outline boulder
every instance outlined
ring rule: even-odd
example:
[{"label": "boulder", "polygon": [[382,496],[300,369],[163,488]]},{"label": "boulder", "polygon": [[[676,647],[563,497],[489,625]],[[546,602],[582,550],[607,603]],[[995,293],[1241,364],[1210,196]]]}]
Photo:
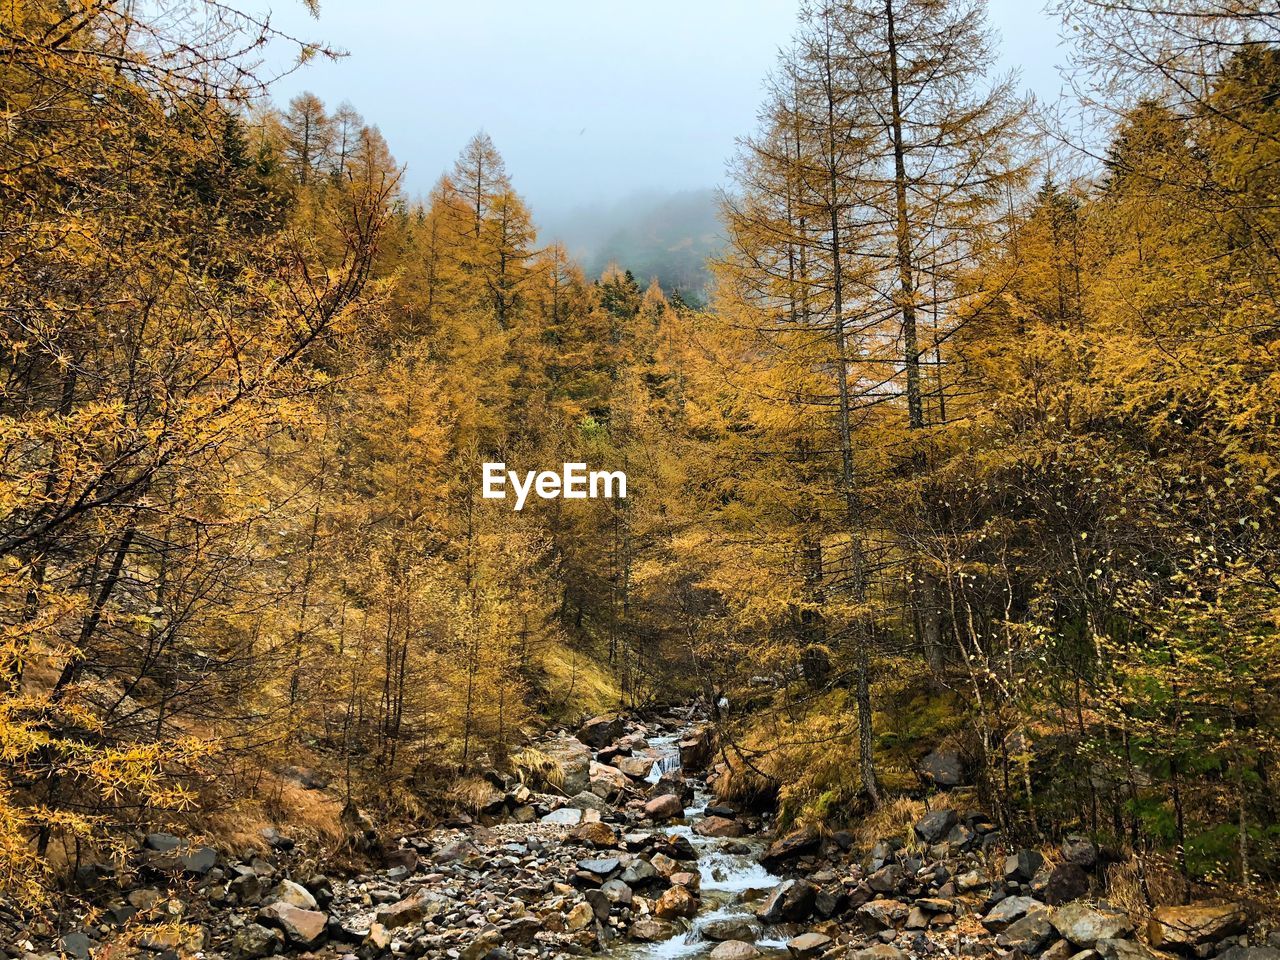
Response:
[{"label": "boulder", "polygon": [[787,948],[791,956],[801,960],[814,960],[822,955],[822,952],[833,942],[829,936],[814,932],[809,932],[793,938],[787,942]]},{"label": "boulder", "polygon": [[793,831],[772,843],[759,860],[766,866],[779,866],[787,861],[817,850],[821,843],[821,835],[815,827],[806,826]]},{"label": "boulder", "polygon": [[290,944],[309,946],[318,942],[323,936],[327,927],[328,917],[324,913],[314,910],[303,909],[283,901],[277,901],[259,910],[258,920],[281,929]]},{"label": "boulder", "polygon": [[753,944],[739,940],[728,940],[717,944],[709,955],[710,960],[750,960],[763,956]]},{"label": "boulder", "polygon": [[1024,848],[1009,856],[1004,860],[1003,875],[1006,881],[1021,883],[1029,883],[1044,864],[1044,857],[1036,850]]},{"label": "boulder", "polygon": [[863,929],[869,933],[876,933],[886,930],[892,930],[905,921],[909,913],[908,906],[896,900],[885,899],[872,901],[861,906],[856,910],[856,918]]},{"label": "boulder", "polygon": [[146,835],[143,844],[144,848],[151,851],[164,853],[174,851],[185,844],[183,840],[177,836],[170,833],[158,832]]},{"label": "boulder", "polygon": [[608,880],[602,884],[600,890],[610,902],[623,906],[629,906],[633,899],[633,892],[630,886],[619,878]]},{"label": "boulder", "polygon": [[656,797],[645,804],[644,811],[645,818],[656,820],[664,820],[681,817],[684,811],[683,803],[679,797],[671,794]]},{"label": "boulder", "polygon": [[707,920],[700,927],[701,932],[705,939],[718,942],[729,941],[741,941],[754,942],[759,936],[761,931],[758,925],[745,917],[728,917],[720,919]]},{"label": "boulder", "polygon": [[621,717],[616,715],[600,715],[589,720],[579,729],[578,738],[582,743],[597,750],[607,747],[620,737],[623,731],[623,721]]},{"label": "boulder", "polygon": [[1011,924],[997,935],[997,945],[1004,948],[1017,948],[1025,956],[1038,953],[1058,936],[1051,922],[1049,910],[1045,909],[1030,910],[1025,916]]},{"label": "boulder", "polygon": [[1134,929],[1127,916],[1119,911],[1098,909],[1079,902],[1064,904],[1052,913],[1051,922],[1060,935],[1082,949],[1093,948],[1098,940],[1124,938],[1132,935]]},{"label": "boulder", "polygon": [[665,891],[654,905],[654,914],[661,919],[690,918],[696,915],[699,906],[697,898],[686,888],[679,886],[672,886]]},{"label": "boulder", "polygon": [[312,894],[303,886],[291,880],[283,879],[272,892],[271,897],[273,901],[283,902],[296,907],[307,910],[316,910],[317,902]]},{"label": "boulder", "polygon": [[1087,870],[1091,870],[1098,864],[1099,852],[1097,845],[1087,838],[1077,835],[1072,835],[1063,840],[1061,848],[1063,862],[1073,864]]},{"label": "boulder", "polygon": [[817,892],[815,887],[807,881],[799,879],[787,879],[777,886],[766,895],[754,912],[756,917],[766,923],[797,922],[807,919],[812,912]]},{"label": "boulder", "polygon": [[958,823],[958,816],[955,810],[935,810],[927,815],[915,824],[914,831],[921,840],[928,844],[933,844],[942,841]]},{"label": "boulder", "polygon": [[649,776],[653,768],[655,760],[649,757],[633,757],[618,757],[614,762],[614,766],[629,778],[643,781]]},{"label": "boulder", "polygon": [[1155,909],[1147,927],[1148,939],[1153,947],[1189,952],[1194,952],[1197,947],[1214,944],[1247,930],[1248,916],[1239,903],[1198,903],[1185,906],[1166,906]]},{"label": "boulder", "polygon": [[711,727],[702,727],[679,741],[679,749],[682,769],[689,772],[698,772],[704,769],[712,758],[714,742],[713,731]]},{"label": "boulder", "polygon": [[232,938],[229,951],[231,960],[254,960],[272,955],[284,946],[284,938],[280,931],[255,923],[249,923],[239,929]]},{"label": "boulder", "polygon": [[1089,876],[1085,869],[1075,863],[1064,862],[1059,864],[1050,872],[1042,894],[1046,902],[1053,906],[1061,905],[1085,896],[1089,890]]},{"label": "boulder", "polygon": [[630,928],[628,934],[631,940],[648,943],[664,941],[675,935],[676,929],[672,923],[650,918],[643,918],[634,922]]},{"label": "boulder", "polygon": [[617,833],[613,828],[599,821],[580,825],[573,830],[570,835],[575,840],[599,848],[616,848],[619,844]]},{"label": "boulder", "polygon": [[993,907],[981,921],[984,927],[993,932],[998,932],[1003,930],[1032,911],[1046,908],[1045,904],[1033,898],[1024,896],[1006,897]]},{"label": "boulder", "polygon": [[871,874],[866,880],[867,886],[873,891],[880,893],[895,893],[904,885],[905,876],[902,867],[896,864],[890,864]]},{"label": "boulder", "polygon": [[634,888],[655,881],[659,876],[658,872],[649,861],[642,859],[637,859],[627,866],[619,879],[630,887]]},{"label": "boulder", "polygon": [[594,908],[587,901],[579,901],[568,913],[565,918],[565,926],[569,931],[574,932],[584,929],[596,920]]},{"label": "boulder", "polygon": [[1280,960],[1280,949],[1268,946],[1252,946],[1248,947],[1234,946],[1218,955],[1217,960]]},{"label": "boulder", "polygon": [[565,806],[552,811],[542,818],[541,822],[555,825],[574,826],[580,824],[583,818],[583,810],[578,808]]},{"label": "boulder", "polygon": [[566,796],[573,796],[588,790],[590,786],[590,773],[591,751],[585,744],[573,737],[563,736],[539,745],[539,749],[551,759],[556,768],[555,784]]},{"label": "boulder", "polygon": [[709,816],[695,825],[694,832],[701,836],[713,838],[737,838],[744,836],[744,829],[743,825],[734,820],[719,816]]},{"label": "boulder", "polygon": [[963,759],[958,750],[947,748],[933,750],[923,758],[918,768],[921,777],[928,783],[938,788],[949,789],[965,785],[967,780]]},{"label": "boulder", "polygon": [[624,772],[615,767],[592,761],[589,767],[590,791],[600,797],[607,799],[615,798],[631,785],[631,780]]},{"label": "boulder", "polygon": [[577,862],[578,869],[602,878],[607,878],[620,868],[620,860],[614,856],[609,858],[598,858],[584,859]]},{"label": "boulder", "polygon": [[424,919],[433,919],[445,913],[451,904],[447,898],[423,889],[419,889],[408,896],[391,904],[380,907],[376,913],[376,920],[384,929],[390,930],[409,925]]}]

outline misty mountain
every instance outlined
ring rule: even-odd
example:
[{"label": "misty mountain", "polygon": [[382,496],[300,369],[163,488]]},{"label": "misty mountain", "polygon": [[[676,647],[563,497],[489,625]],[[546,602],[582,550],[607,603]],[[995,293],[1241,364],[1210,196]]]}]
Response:
[{"label": "misty mountain", "polygon": [[559,240],[583,266],[588,276],[598,276],[611,261],[630,271],[643,286],[655,276],[666,292],[678,291],[685,300],[699,305],[705,301],[709,278],[705,260],[720,251],[724,243],[718,216],[717,190],[705,189],[668,193],[640,192],[617,202],[582,206],[559,216],[543,218],[541,236],[544,241]]}]

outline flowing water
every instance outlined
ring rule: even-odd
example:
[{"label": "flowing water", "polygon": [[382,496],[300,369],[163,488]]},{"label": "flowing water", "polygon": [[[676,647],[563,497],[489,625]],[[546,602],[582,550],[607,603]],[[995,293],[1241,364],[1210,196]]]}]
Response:
[{"label": "flowing water", "polygon": [[[751,921],[755,932],[754,943],[764,956],[786,956],[785,940],[771,939],[754,918],[754,906],[762,894],[782,881],[758,863],[756,858],[765,845],[755,838],[735,840],[702,837],[693,831],[693,825],[704,817],[709,797],[701,780],[693,780],[694,799],[685,812],[685,824],[662,829],[663,834],[686,836],[699,854],[698,864],[701,877],[701,909],[690,930],[663,942],[648,944],[623,943],[606,952],[606,956],[628,960],[666,960],[670,958],[694,958],[707,956],[716,945],[703,937],[701,930],[706,923],[713,920],[744,919]],[[657,760],[649,782],[656,782],[662,773],[680,769],[678,736],[652,737],[648,741]],[[747,847],[746,853],[729,853],[727,846]]]}]

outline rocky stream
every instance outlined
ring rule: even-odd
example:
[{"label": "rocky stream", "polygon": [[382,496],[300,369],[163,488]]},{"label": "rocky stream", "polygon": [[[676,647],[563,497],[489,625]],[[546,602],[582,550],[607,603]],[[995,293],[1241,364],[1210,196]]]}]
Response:
[{"label": "rocky stream", "polygon": [[852,834],[805,828],[777,834],[768,816],[716,801],[708,785],[718,774],[710,731],[685,709],[647,720],[601,717],[535,745],[553,763],[554,775],[532,786],[491,770],[473,816],[462,815],[432,830],[384,841],[363,824],[351,840],[379,859],[382,868],[349,876],[324,866],[280,829],[265,832],[271,851],[233,856],[165,832],[142,837],[127,883],[104,868],[80,872],[89,907],[49,922],[31,922],[0,954],[24,960],[103,958],[253,960],[279,954],[323,960],[381,960],[418,957],[481,960],[598,956],[632,960],[705,957],[722,960],[776,957],[887,960],[949,956],[1052,960],[1280,960],[1280,942],[1240,904],[1217,902],[1157,909],[1138,919],[1099,898],[1107,854],[1082,837],[1069,838],[1051,855],[1007,845],[992,820],[980,812],[937,807],[904,832],[859,850]]}]

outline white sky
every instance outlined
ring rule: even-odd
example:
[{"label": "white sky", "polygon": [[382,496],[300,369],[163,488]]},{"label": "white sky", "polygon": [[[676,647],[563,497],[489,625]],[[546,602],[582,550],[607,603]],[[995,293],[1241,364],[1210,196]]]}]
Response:
[{"label": "white sky", "polygon": [[[282,104],[300,90],[311,90],[332,107],[347,99],[384,133],[397,159],[408,166],[405,186],[410,194],[425,194],[473,133],[484,128],[502,152],[517,187],[540,217],[645,190],[680,190],[720,184],[736,138],[753,130],[764,78],[795,27],[797,0],[321,0],[320,20],[311,19],[300,0],[258,0],[271,5],[273,26],[345,49],[351,55],[337,62],[314,61],[276,84],[273,97]],[[1062,84],[1054,66],[1064,60],[1057,23],[1039,11],[1040,0],[990,0],[990,22],[1000,35],[1001,64],[1019,70],[1023,84],[1042,97],[1055,98]]]}]

